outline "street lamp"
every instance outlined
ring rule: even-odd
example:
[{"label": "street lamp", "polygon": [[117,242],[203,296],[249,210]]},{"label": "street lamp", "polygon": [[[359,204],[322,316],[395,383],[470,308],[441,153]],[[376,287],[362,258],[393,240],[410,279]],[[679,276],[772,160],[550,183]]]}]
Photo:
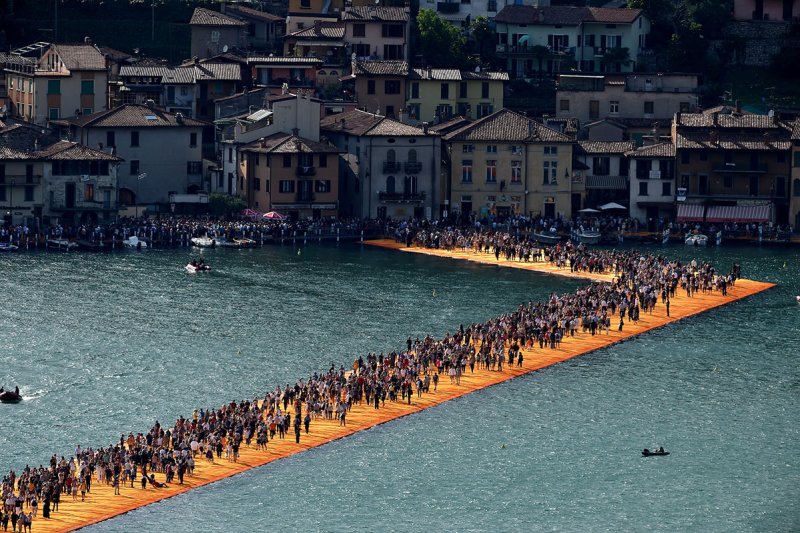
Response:
[{"label": "street lamp", "polygon": [[147,177],[147,172],[142,172],[144,173],[140,173],[137,177],[136,188],[136,217],[138,220],[138,208],[140,203],[139,196],[139,182]]}]

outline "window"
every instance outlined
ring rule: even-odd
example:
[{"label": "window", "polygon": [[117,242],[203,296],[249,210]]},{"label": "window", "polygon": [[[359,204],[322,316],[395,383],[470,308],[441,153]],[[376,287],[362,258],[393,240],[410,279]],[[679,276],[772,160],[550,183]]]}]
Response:
[{"label": "window", "polygon": [[496,12],[497,10],[497,1],[495,0],[488,0],[487,5],[487,10],[491,12]]},{"label": "window", "polygon": [[672,195],[671,188],[671,182],[667,181],[668,182],[662,182],[662,196],[670,196]]},{"label": "window", "polygon": [[570,101],[567,99],[561,99],[559,103],[559,110],[562,111],[569,111],[570,109]]},{"label": "window", "polygon": [[399,60],[403,59],[404,55],[403,45],[395,44],[385,44],[383,48],[383,60]]},{"label": "window", "polygon": [[679,111],[682,113],[689,113],[690,111],[690,103],[688,102],[680,102],[679,105]]},{"label": "window", "polygon": [[486,160],[486,183],[495,183],[497,176],[497,160]]},{"label": "window", "polygon": [[[800,179],[794,179],[793,182],[793,196],[796,197],[800,197]],[[1,188],[0,191],[2,190]]]},{"label": "window", "polygon": [[723,175],[723,187],[727,189],[729,189],[733,187],[733,176],[729,175],[725,175],[724,177]]},{"label": "window", "polygon": [[654,102],[652,101],[645,101],[644,104],[644,114],[646,115],[650,115],[654,114]]},{"label": "window", "polygon": [[361,23],[358,23],[353,25],[353,36],[356,37],[365,37],[365,24]]},{"label": "window", "polygon": [[367,94],[372,95],[376,94],[375,93],[375,80],[368,80],[367,83]]},{"label": "window", "polygon": [[493,105],[486,103],[479,103],[477,106],[477,118],[482,118],[489,115],[493,113]]},{"label": "window", "polygon": [[482,82],[481,91],[481,97],[484,98],[489,98],[489,94],[490,88],[489,82]]},{"label": "window", "polygon": [[291,159],[292,159],[291,154],[284,154],[283,157],[283,167],[286,168],[291,167],[292,164]]},{"label": "window", "polygon": [[109,130],[106,134],[106,145],[109,147],[115,147],[115,132]]},{"label": "window", "polygon": [[315,180],[315,192],[320,193],[327,193],[331,192],[331,180]]},{"label": "window", "polygon": [[293,193],[295,189],[295,182],[291,180],[279,180],[279,193]]},{"label": "window", "polygon": [[131,134],[130,146],[133,147],[137,147],[140,145],[139,140],[139,132],[137,131],[132,131]]},{"label": "window", "polygon": [[556,180],[557,168],[557,161],[543,161],[543,185],[555,185],[557,184]]},{"label": "window", "polygon": [[648,196],[648,187],[649,183],[646,181],[642,181],[640,182],[639,183],[639,196]]},{"label": "window", "polygon": [[256,191],[260,191],[261,189],[261,182],[260,178],[254,178],[253,183],[253,189]]},{"label": "window", "polygon": [[140,172],[140,161],[138,160],[131,160],[130,163],[130,175],[134,176],[138,176]]},{"label": "window", "polygon": [[522,166],[521,161],[511,161],[511,183],[520,183],[522,175]]},{"label": "window", "polygon": [[399,24],[382,24],[382,37],[387,37],[402,38],[404,35],[404,29],[403,25]]},{"label": "window", "polygon": [[26,202],[30,202],[34,201],[34,186],[27,185],[24,189],[24,201]]},{"label": "window", "polygon": [[[93,113],[93,109],[91,108],[83,108],[81,112],[83,116],[90,115]],[[30,115],[30,109],[29,111],[29,117]]]},{"label": "window", "polygon": [[233,162],[233,150],[232,148],[228,148],[228,162]]},{"label": "window", "polygon": [[459,83],[459,98],[467,98],[468,96],[468,86],[467,82],[463,81]]},{"label": "window", "polygon": [[465,144],[463,145],[462,146],[462,153],[473,153],[475,150],[475,146],[471,144]]},{"label": "window", "polygon": [[61,84],[60,80],[48,80],[48,95],[56,95],[61,94],[60,87],[61,87],[60,82]]},{"label": "window", "polygon": [[49,119],[54,120],[59,118],[60,110],[59,108],[49,108],[48,117]]},{"label": "window", "polygon": [[[417,82],[413,82],[411,86],[411,98],[418,99],[419,97],[419,83]],[[800,166],[800,165],[796,165],[796,166]]]},{"label": "window", "polygon": [[322,168],[326,168],[327,166],[327,154],[323,153],[319,155],[319,167]]},{"label": "window", "polygon": [[593,160],[592,170],[594,175],[602,176],[606,176],[610,174],[610,157],[594,157]]},{"label": "window", "polygon": [[472,183],[472,164],[473,164],[472,160],[462,160],[462,183]]},{"label": "window", "polygon": [[544,154],[547,155],[557,155],[558,151],[558,147],[556,146],[545,146],[544,149]]},{"label": "window", "polygon": [[449,97],[449,83],[442,83],[440,87],[440,98],[443,99],[448,99]]},{"label": "window", "polygon": [[181,86],[180,88],[180,92],[181,96],[188,96],[188,91],[189,93],[188,87],[184,86]]},{"label": "window", "polygon": [[619,101],[610,101],[609,112],[613,114],[618,114],[619,112]]},{"label": "window", "polygon": [[786,178],[783,176],[775,176],[775,197],[782,198],[786,196]]},{"label": "window", "polygon": [[682,151],[681,154],[681,163],[684,164],[689,164],[690,162],[690,153],[687,151]]},{"label": "window", "polygon": [[354,45],[354,52],[357,57],[370,57],[370,44],[364,44],[358,43]]},{"label": "window", "polygon": [[187,174],[192,175],[197,175],[202,173],[202,161],[187,161]]},{"label": "window", "polygon": [[386,180],[386,192],[389,193],[394,193],[395,191],[395,177],[393,176],[388,176]]},{"label": "window", "polygon": [[399,80],[386,80],[384,83],[384,94],[400,94],[401,85]]},{"label": "window", "polygon": [[211,31],[210,38],[211,42],[214,43],[218,43],[219,41],[220,36],[220,32],[215,30]]},{"label": "window", "polygon": [[81,95],[94,95],[94,80],[81,80]]},{"label": "window", "polygon": [[487,153],[497,153],[497,145],[487,145],[486,149]]}]

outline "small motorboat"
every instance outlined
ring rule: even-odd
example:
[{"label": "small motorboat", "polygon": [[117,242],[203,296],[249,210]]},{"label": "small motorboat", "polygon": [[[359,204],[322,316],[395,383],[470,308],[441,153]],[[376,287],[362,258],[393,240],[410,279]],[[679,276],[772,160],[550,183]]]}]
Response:
[{"label": "small motorboat", "polygon": [[216,246],[217,242],[216,240],[207,236],[202,237],[195,237],[191,238],[191,243],[195,246],[203,248],[212,248]]},{"label": "small motorboat", "polygon": [[642,456],[644,457],[657,456],[665,456],[670,455],[670,452],[664,451],[662,447],[658,450],[654,450],[652,451],[650,450],[645,448],[642,452]]},{"label": "small motorboat", "polygon": [[47,239],[46,244],[49,249],[54,249],[64,251],[68,251],[73,250],[78,248],[78,244],[67,239],[57,238]]},{"label": "small motorboat", "polygon": [[708,236],[701,234],[688,234],[685,240],[685,245],[696,246],[706,246],[708,243]]},{"label": "small motorboat", "polygon": [[796,298],[796,300],[799,304],[800,302],[800,295],[797,295]]},{"label": "small motorboat", "polygon": [[125,246],[131,248],[140,249],[147,248],[147,242],[142,240],[137,237],[138,236],[133,235],[122,241]]},{"label": "small motorboat", "polygon": [[185,266],[185,270],[189,273],[206,272],[211,270],[211,266],[204,263],[190,263]]},{"label": "small motorboat", "polygon": [[600,232],[583,230],[580,230],[573,233],[574,239],[583,244],[591,245],[599,243],[603,235]]},{"label": "small motorboat", "polygon": [[0,243],[0,252],[12,252],[18,250],[18,246],[15,245],[9,242],[4,242]]},{"label": "small motorboat", "polygon": [[18,403],[22,401],[22,397],[19,393],[19,389],[17,387],[15,391],[5,391],[4,388],[0,387],[0,402],[5,403]]},{"label": "small motorboat", "polygon": [[541,244],[553,245],[557,244],[561,242],[561,236],[556,233],[552,232],[550,233],[534,233],[534,239]]}]

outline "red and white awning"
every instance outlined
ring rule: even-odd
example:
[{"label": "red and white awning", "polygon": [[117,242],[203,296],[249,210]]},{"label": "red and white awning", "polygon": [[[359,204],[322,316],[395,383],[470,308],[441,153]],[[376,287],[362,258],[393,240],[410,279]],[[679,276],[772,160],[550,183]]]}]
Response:
[{"label": "red and white awning", "polygon": [[706,218],[707,222],[715,223],[734,222],[742,222],[747,223],[751,222],[760,223],[765,223],[769,221],[770,215],[770,205],[744,206],[740,206],[709,206]]},{"label": "red and white awning", "polygon": [[704,205],[690,204],[679,203],[677,207],[677,222],[703,222]]}]

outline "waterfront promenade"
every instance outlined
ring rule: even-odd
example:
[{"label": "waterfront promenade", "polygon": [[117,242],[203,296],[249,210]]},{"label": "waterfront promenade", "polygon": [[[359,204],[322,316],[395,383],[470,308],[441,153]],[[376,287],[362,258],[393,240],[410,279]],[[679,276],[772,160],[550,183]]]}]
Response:
[{"label": "waterfront promenade", "polygon": [[[638,323],[628,322],[623,332],[613,331],[592,336],[585,332],[564,339],[559,349],[533,349],[524,351],[525,360],[522,368],[510,365],[502,372],[480,370],[462,375],[460,385],[451,385],[446,378],[440,381],[438,390],[413,399],[412,404],[387,401],[379,411],[364,404],[354,406],[348,414],[346,427],[340,426],[337,420],[316,419],[312,422],[309,435],[303,434],[299,446],[289,434],[285,440],[275,439],[270,441],[266,452],[242,446],[240,461],[235,464],[219,458],[214,464],[206,463],[204,459],[199,459],[193,476],[187,477],[185,485],[172,484],[162,489],[121,487],[121,495],[115,495],[112,487],[95,482],[85,502],[74,502],[63,496],[59,511],[53,514],[51,520],[35,519],[34,524],[35,531],[65,531],[79,528],[249,469],[421,410],[471,392],[586,353],[680,319],[748,296],[769,288],[771,284],[739,279],[729,290],[728,296],[722,296],[719,292],[698,293],[690,299],[680,290],[672,300],[671,317],[666,317],[664,306],[658,305],[652,315],[643,312]],[[383,241],[376,244],[395,249],[459,259],[470,259],[485,263],[570,276],[569,269],[558,269],[546,263],[521,263],[514,261],[495,260],[494,255],[451,252],[416,248],[408,249],[391,241]],[[574,273],[574,277],[609,281],[610,275]],[[163,481],[164,475],[157,472],[156,479]]]}]

